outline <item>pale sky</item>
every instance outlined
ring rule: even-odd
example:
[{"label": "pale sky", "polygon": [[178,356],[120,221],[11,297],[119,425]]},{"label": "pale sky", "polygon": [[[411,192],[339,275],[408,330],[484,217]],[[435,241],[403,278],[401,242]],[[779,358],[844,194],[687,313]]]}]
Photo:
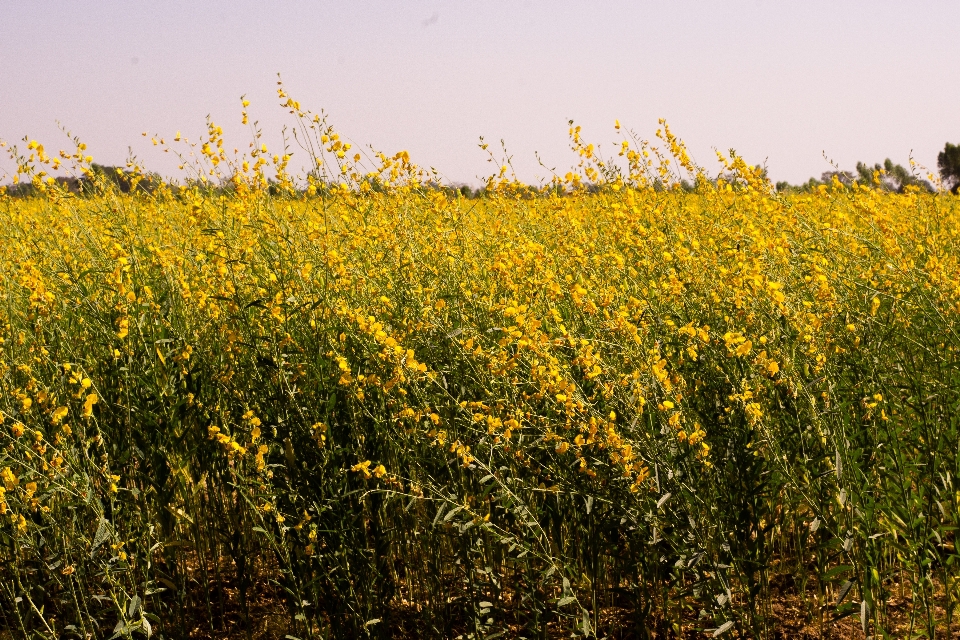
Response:
[{"label": "pale sky", "polygon": [[[416,163],[437,168],[449,181],[475,183],[493,171],[476,145],[481,134],[492,143],[504,138],[522,180],[545,176],[534,155],[563,172],[576,163],[567,141],[568,119],[582,125],[585,139],[611,151],[617,139],[614,119],[652,139],[662,116],[688,145],[695,160],[715,174],[714,149],[736,148],[749,162],[767,164],[772,178],[797,183],[830,169],[823,153],[848,170],[859,160],[875,163],[887,157],[906,166],[909,153],[935,171],[936,157],[946,141],[960,142],[960,1],[688,1],[628,2],[383,0],[327,2],[77,1],[0,0],[0,138],[14,142],[27,135],[44,143],[48,151],[69,146],[56,121],[86,141],[97,162],[121,165],[130,146],[149,168],[175,176],[174,158],[158,152],[140,133],[146,131],[171,138],[178,129],[193,140],[204,132],[207,113],[224,129],[229,147],[245,147],[251,138],[240,122],[240,95],[248,94],[251,117],[261,120],[268,144],[278,149],[282,126],[292,121],[276,99],[276,73],[281,73],[290,94],[305,107],[329,112],[331,122],[352,142],[392,153],[405,148]],[[2,157],[0,175],[13,167]]]}]

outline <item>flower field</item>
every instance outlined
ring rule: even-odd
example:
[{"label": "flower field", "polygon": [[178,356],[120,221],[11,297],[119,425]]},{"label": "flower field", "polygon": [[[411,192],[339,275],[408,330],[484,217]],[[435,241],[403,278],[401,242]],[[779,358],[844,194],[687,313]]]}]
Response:
[{"label": "flower field", "polygon": [[[259,140],[243,157],[228,154],[215,124],[184,161],[196,178],[186,186],[151,183],[134,169],[126,193],[93,169],[82,144],[54,159],[35,143],[11,155],[37,188],[33,197],[0,196],[0,628],[13,637],[398,637],[771,637],[808,630],[887,637],[957,637],[960,413],[960,199],[947,193],[890,193],[874,185],[837,183],[809,193],[777,194],[758,170],[730,154],[719,179],[708,180],[666,128],[659,149],[627,135],[612,163],[570,131],[579,166],[540,191],[517,184],[505,164],[478,198],[438,186],[404,154],[360,156],[323,121],[288,100],[314,171],[299,179],[288,175],[290,152],[272,157]],[[40,172],[64,166],[86,182],[78,194]]]}]

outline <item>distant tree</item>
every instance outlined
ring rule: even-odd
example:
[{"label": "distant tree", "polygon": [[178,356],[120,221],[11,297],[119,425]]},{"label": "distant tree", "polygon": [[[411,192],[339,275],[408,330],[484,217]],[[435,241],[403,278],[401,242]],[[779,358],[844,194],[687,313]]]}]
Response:
[{"label": "distant tree", "polygon": [[927,191],[933,191],[932,185],[926,181],[914,175],[911,171],[887,158],[882,165],[878,163],[872,167],[859,161],[856,166],[858,180],[864,184],[874,184],[874,173],[879,173],[880,186],[885,189],[902,193],[907,186],[916,186]]},{"label": "distant tree", "polygon": [[102,165],[93,162],[91,166],[92,176],[81,179],[79,187],[82,192],[93,193],[94,183],[100,180],[101,184],[110,183],[123,193],[129,193],[135,186],[138,191],[152,193],[161,183],[160,175],[152,173],[138,174],[119,167]]},{"label": "distant tree", "polygon": [[[872,166],[862,162],[857,163],[855,172],[840,170],[834,170],[823,172],[818,180],[812,176],[807,182],[795,186],[783,181],[776,184],[777,191],[782,192],[794,191],[805,192],[812,192],[823,186],[830,186],[835,179],[844,186],[851,186],[855,181],[861,185],[876,185],[875,174],[879,180],[879,188],[890,191],[901,193],[910,185],[931,192],[935,189],[930,183],[915,175],[908,169],[887,159],[881,164],[877,163]],[[953,182],[955,194],[960,183],[960,145],[955,146],[948,144],[945,152],[940,154],[941,173],[945,182]],[[949,180],[943,167],[945,162],[952,168],[950,175],[954,177]]]},{"label": "distant tree", "polygon": [[32,182],[26,181],[28,182],[21,182],[7,186],[6,189],[6,194],[12,197],[19,198],[25,198],[35,196],[38,192],[35,186]]},{"label": "distant tree", "polygon": [[944,150],[938,154],[938,166],[941,177],[945,185],[949,185],[952,193],[957,194],[960,192],[960,145],[946,143]]},{"label": "distant tree", "polygon": [[[36,196],[41,193],[32,181],[28,181],[6,186],[6,194],[11,197],[20,198],[24,198]],[[60,176],[55,178],[55,182],[62,188],[70,192],[79,193],[81,189],[81,183],[77,178]]]},{"label": "distant tree", "polygon": [[834,177],[843,185],[848,186],[852,184],[855,179],[855,175],[848,171],[829,171],[821,174],[821,184],[831,184]]}]

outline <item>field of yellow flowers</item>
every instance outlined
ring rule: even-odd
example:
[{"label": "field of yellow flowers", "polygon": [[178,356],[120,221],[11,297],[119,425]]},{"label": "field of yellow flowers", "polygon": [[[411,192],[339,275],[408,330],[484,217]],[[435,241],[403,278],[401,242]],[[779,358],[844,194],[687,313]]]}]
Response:
[{"label": "field of yellow flowers", "polygon": [[[944,638],[957,635],[960,371],[960,199],[947,193],[887,193],[875,185],[825,186],[809,194],[777,194],[757,169],[728,156],[720,179],[707,180],[668,129],[661,130],[662,150],[627,136],[619,149],[623,170],[570,132],[581,165],[540,191],[518,185],[505,165],[480,198],[439,187],[403,153],[362,158],[325,123],[287,100],[315,170],[298,183],[286,173],[291,153],[271,157],[259,141],[242,157],[227,155],[217,126],[183,158],[196,177],[187,187],[163,184],[124,193],[92,168],[82,145],[53,159],[38,143],[10,153],[37,188],[34,197],[0,199],[0,630],[24,638],[186,637],[265,634],[263,604],[268,599],[287,637],[654,637],[775,637],[791,619],[804,628]],[[83,193],[68,192],[44,173],[59,164],[86,179]]]}]

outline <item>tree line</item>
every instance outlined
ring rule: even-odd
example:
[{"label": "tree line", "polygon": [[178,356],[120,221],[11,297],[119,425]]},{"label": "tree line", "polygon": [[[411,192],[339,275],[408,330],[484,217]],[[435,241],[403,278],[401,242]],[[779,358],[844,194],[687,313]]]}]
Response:
[{"label": "tree line", "polygon": [[[819,180],[812,176],[807,182],[797,185],[792,185],[786,181],[776,182],[777,191],[812,191],[823,185],[830,185],[836,180],[842,184],[849,186],[855,182],[874,185],[885,190],[901,193],[910,186],[929,192],[935,191],[934,186],[927,180],[899,164],[895,164],[887,157],[882,164],[877,163],[872,166],[862,162],[857,163],[855,171],[833,170],[822,173]],[[938,154],[938,168],[943,186],[956,195],[960,189],[960,145],[946,143],[943,151]]]},{"label": "tree line", "polygon": [[[855,182],[866,185],[874,185],[885,190],[901,193],[910,186],[932,193],[935,189],[931,183],[914,172],[888,158],[882,163],[871,165],[858,161],[854,172],[836,169],[822,173],[819,180],[813,176],[805,183],[793,185],[786,181],[777,182],[775,186],[779,192],[810,192],[821,186],[833,184],[834,179],[847,187]],[[134,190],[141,190],[150,193],[158,187],[162,180],[158,174],[133,172],[117,167],[93,164],[90,175],[81,178],[71,177],[56,177],[56,181],[70,192],[81,194],[93,193],[96,182],[111,183],[124,193]],[[943,187],[957,195],[960,190],[960,144],[952,144],[948,142],[938,156],[938,168]],[[471,198],[483,197],[484,187],[474,189],[467,185],[444,186],[431,184],[434,188],[459,193],[462,197]],[[6,186],[6,193],[11,196],[18,197],[35,196],[36,188],[30,181]],[[684,183],[683,188],[692,189],[692,185]]]}]

